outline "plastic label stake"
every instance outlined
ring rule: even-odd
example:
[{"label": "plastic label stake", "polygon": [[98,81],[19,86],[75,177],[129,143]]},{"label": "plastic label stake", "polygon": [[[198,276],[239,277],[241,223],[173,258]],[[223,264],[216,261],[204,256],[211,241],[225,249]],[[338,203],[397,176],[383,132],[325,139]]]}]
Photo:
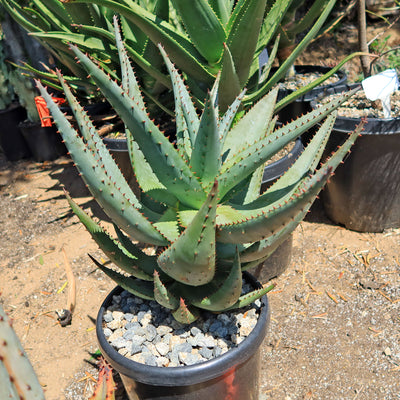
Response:
[{"label": "plastic label stake", "polygon": [[388,69],[378,74],[371,76],[367,78],[361,82],[366,96],[369,100],[374,101],[378,99],[382,101],[383,111],[385,118],[391,118],[391,110],[390,97],[393,92],[399,88],[399,82],[396,70],[394,69]]}]

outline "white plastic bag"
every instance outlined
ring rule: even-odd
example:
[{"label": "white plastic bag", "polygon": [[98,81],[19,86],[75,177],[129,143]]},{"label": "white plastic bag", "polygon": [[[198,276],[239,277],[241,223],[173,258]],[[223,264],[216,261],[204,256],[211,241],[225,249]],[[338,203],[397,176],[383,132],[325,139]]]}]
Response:
[{"label": "white plastic bag", "polygon": [[369,77],[362,81],[362,85],[366,96],[369,100],[374,101],[378,99],[382,101],[383,111],[385,118],[390,118],[391,114],[390,96],[394,91],[398,89],[399,83],[397,73],[395,69],[389,69],[377,74]]}]

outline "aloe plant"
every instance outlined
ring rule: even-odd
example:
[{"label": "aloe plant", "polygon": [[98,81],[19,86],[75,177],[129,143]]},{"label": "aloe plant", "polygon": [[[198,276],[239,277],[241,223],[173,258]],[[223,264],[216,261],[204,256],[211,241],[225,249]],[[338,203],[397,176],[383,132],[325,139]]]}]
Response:
[{"label": "aloe plant", "polygon": [[0,398],[14,400],[20,399],[33,400],[44,400],[44,396],[43,391],[31,364],[19,340],[12,327],[11,321],[4,311],[0,304]]},{"label": "aloe plant", "polygon": [[[241,104],[248,107],[267,93],[280,81],[298,56],[307,46],[326,20],[337,0],[315,1],[311,9],[313,17],[306,27],[311,29],[275,73],[270,76],[270,69],[275,58],[279,42],[279,31],[281,23],[296,2],[292,0],[221,0],[197,0],[193,2],[185,0],[72,0],[61,2],[57,0],[32,0],[32,7],[21,7],[16,0],[1,0],[5,8],[18,22],[50,48],[53,52],[79,79],[66,79],[75,85],[90,85],[94,88],[93,82],[85,79],[84,70],[73,61],[67,42],[75,43],[81,51],[88,52],[115,78],[119,78],[116,73],[119,69],[114,35],[112,30],[111,15],[118,13],[121,18],[127,51],[134,63],[146,96],[168,112],[168,94],[171,84],[164,72],[164,65],[156,47],[160,42],[186,77],[186,82],[198,104],[202,103],[216,76],[220,73],[219,90],[219,106],[221,111],[225,111],[243,89],[248,88]],[[259,56],[267,47],[270,51],[268,63],[261,66]],[[320,82],[298,91],[299,97]],[[279,108],[285,106],[286,102],[279,104]]]},{"label": "aloe plant", "polygon": [[[42,85],[38,84],[73,159],[90,191],[113,222],[116,233],[115,238],[103,229],[102,225],[87,214],[66,194],[72,208],[100,247],[119,270],[109,268],[91,257],[98,267],[125,289],[138,296],[154,300],[170,310],[178,321],[188,323],[196,319],[201,309],[220,311],[241,307],[255,300],[270,290],[270,285],[242,296],[242,272],[264,261],[287,237],[304,217],[321,188],[348,151],[361,129],[351,134],[343,146],[321,167],[317,168],[326,142],[335,119],[332,111],[353,94],[349,92],[287,125],[276,129],[273,114],[277,92],[276,88],[262,98],[241,118],[233,123],[245,93],[241,93],[221,117],[218,107],[220,76],[215,82],[205,101],[202,113],[199,117],[181,76],[161,46],[160,51],[170,74],[175,96],[176,146],[171,143],[149,117],[115,20],[115,34],[121,67],[122,84],[115,82],[88,57],[76,47],[71,48],[79,61],[125,123],[130,157],[140,193],[136,195],[126,181],[102,142],[89,118],[59,73],[59,78],[79,126],[80,135],[71,125]],[[260,194],[261,180],[265,163],[282,148],[326,117],[319,130],[293,166],[266,191]],[[153,255],[143,252],[137,242],[154,247]]]}]

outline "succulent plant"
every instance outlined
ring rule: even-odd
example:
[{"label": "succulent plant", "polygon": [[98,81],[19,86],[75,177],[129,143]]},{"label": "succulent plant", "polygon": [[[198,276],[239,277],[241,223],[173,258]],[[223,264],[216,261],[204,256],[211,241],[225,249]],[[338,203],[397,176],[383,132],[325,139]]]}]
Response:
[{"label": "succulent plant", "polygon": [[14,91],[12,85],[10,81],[10,73],[9,68],[5,62],[4,43],[3,35],[1,35],[0,42],[0,110],[6,109],[12,102],[16,100],[15,92]]},{"label": "succulent plant", "polygon": [[[67,193],[70,205],[102,250],[119,269],[115,271],[92,258],[98,267],[125,289],[138,296],[153,300],[170,309],[178,321],[188,323],[196,319],[201,309],[220,311],[241,307],[255,300],[270,290],[270,286],[242,295],[242,271],[262,263],[285,240],[303,218],[323,185],[348,151],[361,128],[351,134],[343,146],[321,167],[317,167],[335,118],[332,111],[351,96],[351,92],[276,130],[273,114],[277,90],[273,90],[257,102],[242,118],[234,120],[245,93],[243,91],[221,117],[219,110],[218,77],[208,95],[200,118],[182,79],[161,45],[160,50],[170,74],[175,95],[177,144],[172,144],[149,117],[115,20],[115,34],[122,70],[122,85],[112,79],[75,46],[71,49],[125,124],[130,157],[138,185],[138,194],[129,186],[101,140],[87,115],[59,73],[60,80],[79,126],[80,135],[71,125],[40,83],[38,85],[77,167],[92,194],[114,224],[117,238],[113,238],[101,225],[81,209]],[[267,190],[260,194],[261,179],[265,163],[281,149],[327,116],[312,140],[290,169]],[[152,255],[144,252],[136,242],[155,247]]]},{"label": "succulent plant", "polygon": [[11,321],[4,311],[0,304],[0,399],[18,400],[22,399],[27,400],[44,400],[44,396],[43,391],[31,364],[17,336],[12,327]]},{"label": "succulent plant", "polygon": [[[221,73],[219,84],[219,109],[225,111],[243,89],[248,89],[241,103],[247,108],[272,89],[284,76],[296,59],[320,30],[335,4],[336,0],[315,0],[306,20],[304,31],[310,30],[274,74],[270,74],[270,69],[276,57],[279,41],[279,31],[282,21],[296,2],[291,0],[224,0],[220,1],[200,0],[193,2],[185,0],[70,0],[66,1],[52,0],[33,0],[31,7],[23,7],[15,0],[1,0],[7,11],[23,26],[49,48],[55,55],[78,78],[64,78],[75,88],[85,85],[93,92],[96,87],[93,81],[85,78],[85,70],[74,61],[66,42],[76,44],[81,51],[90,53],[111,76],[118,79],[119,63],[112,26],[111,16],[116,12],[120,15],[127,51],[135,64],[139,80],[146,97],[166,111],[170,109],[170,95],[171,84],[156,46],[161,43],[179,68],[186,76],[186,82],[198,104],[202,103],[217,75]],[[267,47],[269,51],[268,62],[260,64],[260,55]],[[300,96],[321,82],[315,82],[295,93]],[[42,77],[51,81],[55,75],[41,73]],[[280,109],[291,99],[279,102]],[[332,75],[344,64],[340,63]],[[39,72],[27,67],[32,72]],[[322,78],[327,79],[330,73]]]}]

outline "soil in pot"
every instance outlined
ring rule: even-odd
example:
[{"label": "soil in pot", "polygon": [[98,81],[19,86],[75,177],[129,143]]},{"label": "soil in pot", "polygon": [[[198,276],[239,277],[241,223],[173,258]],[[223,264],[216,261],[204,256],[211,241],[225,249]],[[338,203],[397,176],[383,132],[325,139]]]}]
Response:
[{"label": "soil in pot", "polygon": [[[355,126],[361,122],[360,117],[367,117],[366,124],[361,135],[357,140],[351,151],[342,164],[336,169],[335,174],[326,185],[321,195],[326,214],[334,223],[343,224],[346,228],[362,232],[380,232],[387,228],[400,228],[400,117],[387,119],[374,117],[380,115],[380,111],[371,106],[371,102],[364,98],[359,106],[356,98],[362,96],[362,91],[356,96],[350,100],[339,113],[326,149],[326,156],[343,142],[348,132],[354,130]],[[399,109],[396,100],[400,97],[396,93],[393,97],[392,109]]]},{"label": "soil in pot", "polygon": [[205,313],[199,320],[188,326],[177,323],[169,313],[153,302],[147,302],[132,296],[120,288],[116,288],[107,298],[99,313],[97,323],[97,333],[102,353],[120,375],[131,399],[180,399],[227,398],[240,400],[258,398],[259,347],[263,341],[269,320],[269,311],[266,297],[245,309],[239,311],[220,314]]},{"label": "soil in pot", "polygon": [[26,112],[24,108],[16,103],[11,105],[8,109],[0,111],[0,146],[8,161],[16,161],[21,159],[30,157],[31,153],[27,144],[18,127],[19,123],[26,118]]},{"label": "soil in pot", "polygon": [[[288,105],[278,112],[280,122],[286,123],[310,111],[311,111],[310,102],[322,94],[328,89],[336,86],[345,84],[347,80],[346,74],[342,71],[339,71],[324,82],[323,85],[318,86],[305,94]],[[293,76],[285,78],[280,84],[280,89],[278,93],[278,102],[290,94],[314,81],[322,76],[330,70],[329,67],[306,65],[299,65],[294,67],[296,72]]]}]

